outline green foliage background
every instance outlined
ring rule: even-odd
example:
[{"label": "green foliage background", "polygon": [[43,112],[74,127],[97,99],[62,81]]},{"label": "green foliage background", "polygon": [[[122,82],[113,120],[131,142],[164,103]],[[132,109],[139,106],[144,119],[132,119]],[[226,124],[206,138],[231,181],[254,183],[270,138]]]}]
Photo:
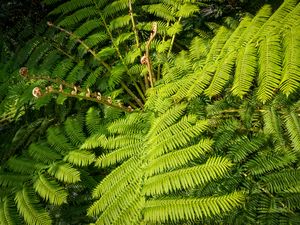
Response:
[{"label": "green foliage background", "polygon": [[[297,0],[271,1],[230,1],[156,0],[147,1],[121,0],[112,1],[99,0],[44,0],[42,4],[34,6],[44,11],[28,18],[29,24],[14,17],[7,21],[11,26],[2,26],[0,78],[0,157],[0,224],[208,224],[299,224],[300,188],[299,156],[300,148],[299,94],[300,78],[300,5]],[[38,87],[41,93],[37,98],[32,95],[33,89]],[[3,3],[1,7],[7,9],[6,15],[10,15],[9,4]]]}]

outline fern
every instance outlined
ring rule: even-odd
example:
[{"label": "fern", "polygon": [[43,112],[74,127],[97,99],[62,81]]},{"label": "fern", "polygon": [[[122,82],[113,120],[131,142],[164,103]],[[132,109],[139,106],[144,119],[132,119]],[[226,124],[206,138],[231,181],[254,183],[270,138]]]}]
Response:
[{"label": "fern", "polygon": [[[122,0],[105,1],[71,0],[61,2],[54,0],[44,0],[45,4],[54,8],[49,15],[48,29],[44,23],[23,41],[25,45],[12,54],[4,43],[1,53],[0,74],[0,129],[1,149],[7,149],[1,162],[0,175],[0,223],[7,224],[155,224],[256,224],[296,224],[299,217],[299,104],[297,100],[299,84],[299,40],[298,36],[299,4],[297,0],[285,0],[277,10],[274,4],[265,6],[254,16],[247,14],[239,21],[229,17],[221,24],[205,23],[207,17],[200,11],[209,4],[220,5],[222,1],[191,1],[153,0],[145,2]],[[32,89],[38,86],[43,94],[38,98],[32,98]],[[25,65],[30,71],[21,70],[20,77],[16,72]],[[14,57],[9,61],[4,58],[9,54]]]},{"label": "fern", "polygon": [[78,166],[85,166],[90,165],[93,161],[94,163],[95,155],[87,151],[77,151],[76,150],[69,152],[64,158],[64,160]]},{"label": "fern", "polygon": [[1,200],[0,205],[0,219],[1,223],[5,224],[10,225],[18,224],[20,222],[17,216],[17,212],[13,209],[10,207],[11,203],[11,199],[7,198],[5,198]]},{"label": "fern", "polygon": [[32,192],[28,188],[24,187],[24,188],[16,193],[15,200],[17,207],[21,214],[24,218],[27,223],[32,224],[51,224],[51,220],[49,214],[43,210],[40,210],[37,205],[38,201],[37,200],[34,196]]},{"label": "fern", "polygon": [[56,205],[60,205],[67,202],[67,192],[61,187],[60,187],[58,183],[53,180],[49,180],[42,174],[40,175],[39,175],[34,184],[35,191],[42,197],[47,201],[48,201],[52,204]]},{"label": "fern", "polygon": [[278,172],[264,177],[263,180],[265,183],[268,189],[272,192],[283,190],[286,190],[293,187],[298,183],[299,175],[299,171],[297,170],[285,170]]},{"label": "fern", "polygon": [[226,196],[208,197],[209,198],[196,199],[180,200],[182,199],[174,200],[152,200],[146,203],[145,216],[145,221],[152,222],[162,222],[184,220],[188,219],[193,220],[197,218],[210,217],[216,214],[225,213],[229,211],[233,208],[238,206],[243,200],[243,194],[238,192]]},{"label": "fern", "polygon": [[291,112],[291,113],[287,115],[285,121],[285,125],[288,131],[290,138],[292,142],[292,145],[296,152],[297,151],[298,151],[300,147],[299,131],[300,127],[298,115],[294,112]]},{"label": "fern", "polygon": [[[149,131],[145,138],[140,138],[132,127],[139,122],[138,117],[149,122],[149,117],[145,117],[138,115],[131,115],[127,118],[113,123],[109,130],[120,134],[112,138],[108,137],[108,143],[103,146],[109,149],[116,149],[99,157],[96,161],[96,166],[106,167],[121,162],[122,164],[112,171],[94,190],[94,198],[101,198],[95,201],[88,211],[88,215],[98,217],[97,222],[107,224],[113,223],[121,219],[120,216],[126,217],[126,213],[122,213],[121,208],[131,214],[132,210],[139,214],[143,213],[142,209],[147,206],[149,200],[141,200],[144,198],[158,195],[168,194],[176,191],[194,188],[199,185],[203,185],[212,180],[217,179],[225,175],[233,164],[228,159],[220,157],[210,157],[207,162],[197,166],[185,168],[183,166],[195,159],[200,157],[208,151],[212,142],[209,140],[200,141],[199,145],[184,148],[192,139],[197,137],[206,129],[208,125],[207,121],[198,121],[193,115],[187,116],[183,116],[185,105],[171,107],[166,113],[152,120],[151,127],[147,126],[139,132],[144,132]],[[137,202],[141,202],[145,201],[143,205],[134,206]],[[167,158],[174,160],[174,163],[168,163]],[[141,217],[137,216],[135,220],[139,221]],[[145,165],[143,160],[150,161]],[[115,142],[110,144],[110,139]],[[185,157],[185,159],[181,161],[181,157]],[[163,222],[164,218],[159,221]],[[143,177],[144,181],[141,183]]]},{"label": "fern", "polygon": [[143,193],[148,196],[160,195],[165,193],[169,193],[178,190],[186,189],[194,187],[198,185],[202,185],[208,182],[213,179],[220,177],[226,173],[232,165],[231,162],[223,158],[210,158],[205,164],[198,166],[176,170],[177,171],[168,172],[150,177],[144,184]]},{"label": "fern", "polygon": [[63,163],[56,163],[52,165],[51,165],[49,169],[48,168],[48,173],[53,176],[59,180],[63,182],[70,183],[74,183],[80,181],[80,174],[76,169],[72,168],[69,164]]},{"label": "fern", "polygon": [[258,99],[265,102],[271,98],[276,88],[278,88],[280,82],[281,68],[281,55],[280,36],[275,34],[264,38],[260,43],[259,54],[260,55],[259,62],[259,72],[258,83],[259,87],[258,92]]}]

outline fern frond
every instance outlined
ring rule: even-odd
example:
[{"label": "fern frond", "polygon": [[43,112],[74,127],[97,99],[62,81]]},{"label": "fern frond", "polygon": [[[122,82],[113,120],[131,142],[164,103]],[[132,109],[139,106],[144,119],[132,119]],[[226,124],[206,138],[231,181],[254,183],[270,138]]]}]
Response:
[{"label": "fern frond", "polygon": [[86,19],[90,17],[95,17],[99,14],[98,13],[94,6],[87,6],[85,7],[80,9],[75,12],[71,15],[66,17],[61,21],[57,24],[60,26],[65,27],[70,27],[81,22]]},{"label": "fern frond", "polygon": [[57,50],[56,49],[48,51],[46,55],[44,56],[42,61],[39,67],[40,74],[47,75],[51,76],[51,71],[55,68],[56,64],[60,62],[62,59],[60,52]]},{"label": "fern frond", "polygon": [[228,159],[219,157],[217,158],[209,158],[205,164],[188,168],[181,169],[150,177],[145,183],[143,189],[143,193],[148,196],[153,195],[160,195],[165,193],[169,193],[178,190],[185,189],[194,187],[198,185],[202,185],[223,175],[229,170],[232,164]]},{"label": "fern frond", "polygon": [[119,65],[114,66],[111,71],[111,75],[109,79],[109,85],[112,87],[117,84],[119,84],[123,76],[123,75],[126,71],[126,69],[124,65],[119,64]]},{"label": "fern frond", "polygon": [[81,180],[79,171],[74,168],[70,165],[66,163],[55,163],[51,165],[48,170],[48,173],[53,176],[59,180],[63,182],[70,183],[75,183]]},{"label": "fern frond", "polygon": [[51,220],[49,215],[46,211],[42,210],[36,197],[28,188],[24,187],[23,189],[17,192],[15,196],[15,200],[18,210],[28,224],[43,225],[52,225]]},{"label": "fern frond", "polygon": [[64,79],[68,73],[74,66],[74,62],[70,59],[65,59],[63,60],[59,63],[57,64],[52,73],[53,78],[54,77],[57,77],[61,79]]},{"label": "fern frond", "polygon": [[149,144],[154,144],[154,145],[151,149],[148,155],[148,158],[152,158],[152,159],[160,156],[168,152],[175,150],[176,148],[183,147],[188,143],[194,138],[201,134],[204,130],[206,130],[208,126],[208,121],[206,120],[202,120],[204,121],[199,121],[193,126],[189,126],[187,129],[178,127],[177,133],[175,133],[176,131],[176,127],[175,125],[175,130],[170,133],[174,133],[174,135],[169,135],[168,138],[164,139],[157,143],[153,143],[149,140]]},{"label": "fern frond", "polygon": [[193,60],[198,60],[205,57],[208,53],[209,49],[208,50],[209,44],[208,46],[208,41],[203,39],[199,37],[195,37],[192,41],[190,47],[189,46],[189,51],[190,55]]},{"label": "fern frond", "polygon": [[141,216],[141,211],[144,205],[145,199],[142,197],[140,197],[133,201],[131,205],[129,205],[127,209],[122,211],[119,215],[118,213],[118,217],[113,223],[113,225],[118,225],[124,223],[126,220],[125,225],[129,220],[128,225],[133,224],[137,224],[140,222],[142,215]]},{"label": "fern frond", "polygon": [[278,169],[283,168],[291,164],[297,160],[297,159],[296,155],[292,153],[280,154],[272,153],[275,155],[267,155],[262,152],[263,153],[257,156],[252,160],[248,161],[245,165],[245,166],[250,172],[251,173],[255,175],[259,175],[265,173]]},{"label": "fern frond", "polygon": [[296,6],[298,2],[298,0],[285,0],[283,4],[278,8],[268,20],[261,28],[259,32],[258,31],[257,36],[261,36],[270,35],[270,30],[277,29],[281,28],[283,25],[283,21],[285,21],[285,19],[289,14],[289,13],[293,11],[293,10]]},{"label": "fern frond", "polygon": [[176,16],[178,17],[182,17],[184,18],[189,17],[200,10],[199,9],[195,4],[188,3],[184,3],[186,4],[179,5],[179,8],[177,12],[176,11]]},{"label": "fern frond", "polygon": [[220,94],[225,85],[229,80],[231,76],[231,74],[235,64],[236,56],[237,52],[236,51],[232,51],[227,54],[219,63],[219,65],[210,83],[209,87],[205,90],[205,94],[209,97],[212,97],[216,95]]},{"label": "fern frond", "polygon": [[[139,173],[140,169],[139,166],[140,164],[138,160],[134,157],[132,157],[125,162],[120,166],[114,170],[107,176],[106,176],[100,184],[94,189],[93,193],[93,197],[96,198],[100,197],[103,194],[107,192],[114,186],[127,185],[127,182],[123,182],[126,181],[132,180],[134,177],[138,176],[134,173]],[[100,165],[95,165],[98,166]]]},{"label": "fern frond", "polygon": [[108,130],[110,133],[115,134],[131,134],[142,133],[148,126],[145,115],[138,113],[133,113],[129,115],[126,118],[115,121],[109,125]]},{"label": "fern frond", "polygon": [[12,202],[11,202],[9,198],[6,197],[0,201],[0,218],[1,224],[6,225],[15,225],[20,224],[20,222],[18,216],[13,207],[14,206]]},{"label": "fern frond", "polygon": [[82,130],[82,126],[83,124],[76,118],[74,118],[68,117],[64,124],[65,130],[67,135],[71,141],[75,146],[81,145],[84,141],[86,139],[83,131]]},{"label": "fern frond", "polygon": [[24,176],[24,174],[20,175],[20,174],[11,173],[5,172],[7,173],[0,173],[0,186],[5,187],[22,187],[23,183],[30,179],[30,177],[28,176]]},{"label": "fern frond", "polygon": [[7,163],[10,170],[11,170],[18,173],[25,174],[31,174],[35,173],[38,169],[42,168],[45,165],[39,164],[32,164],[32,161],[26,158],[11,158]]},{"label": "fern frond", "polygon": [[232,90],[233,95],[235,95],[241,98],[247,93],[249,92],[251,86],[256,75],[257,67],[257,51],[254,43],[247,43],[245,47],[242,47],[239,51],[237,58],[235,74],[233,83]]},{"label": "fern frond", "polygon": [[246,159],[249,154],[256,152],[262,147],[265,141],[265,137],[261,135],[260,137],[259,135],[250,139],[248,137],[244,136],[240,137],[236,140],[233,143],[231,147],[230,145],[230,150],[229,155],[231,159],[235,162],[241,161]]},{"label": "fern frond", "polygon": [[297,27],[287,28],[284,30],[283,43],[284,50],[283,69],[283,73],[281,81],[281,85],[280,87],[284,94],[289,95],[294,92],[298,89],[300,85],[299,86],[300,78],[299,80],[300,68],[299,64],[300,60],[300,37],[299,26]]},{"label": "fern frond", "polygon": [[93,107],[92,107],[87,111],[85,119],[86,123],[86,126],[90,134],[94,134],[101,129],[101,121],[102,123],[100,116],[100,111]]},{"label": "fern frond", "polygon": [[133,35],[135,35],[131,32],[127,32],[129,33],[124,33],[118,36],[115,40],[115,44],[118,46],[124,42],[127,41],[129,42],[133,40]]},{"label": "fern frond", "polygon": [[28,151],[29,155],[34,159],[38,161],[42,161],[43,162],[48,163],[61,159],[61,155],[54,151],[45,144],[40,144],[34,143],[30,145]]},{"label": "fern frond", "polygon": [[104,146],[102,146],[108,149],[112,149],[125,147],[129,145],[132,145],[137,144],[142,142],[144,138],[143,134],[133,134],[129,135],[120,135],[115,138],[108,138]]},{"label": "fern frond", "polygon": [[[101,24],[101,20],[97,19],[90,19],[92,20],[88,20],[75,30],[74,33],[76,36],[76,38],[82,39],[84,37],[94,30],[98,28],[99,28],[99,24]],[[70,37],[71,39],[73,38],[71,37]]]},{"label": "fern frond", "polygon": [[285,115],[285,125],[286,127],[292,143],[292,145],[295,151],[300,151],[300,126],[299,117],[297,113],[295,112],[290,112],[289,114]]},{"label": "fern frond", "polygon": [[80,149],[91,149],[96,148],[100,146],[106,146],[107,140],[107,138],[101,133],[99,134],[97,134],[93,135],[85,140],[85,142],[81,145]]},{"label": "fern frond", "polygon": [[95,158],[95,155],[92,153],[88,151],[80,150],[73,150],[75,151],[71,151],[64,157],[64,161],[66,161],[74,165],[81,166],[87,166],[94,162]]},{"label": "fern frond", "polygon": [[209,64],[213,64],[213,62],[215,62],[222,51],[222,49],[226,43],[228,39],[232,34],[232,31],[228,29],[225,27],[221,27],[218,31],[216,35],[211,42],[211,47],[206,59],[206,64],[211,63]]},{"label": "fern frond", "polygon": [[65,80],[70,83],[75,83],[82,79],[85,76],[86,72],[84,69],[84,60],[81,60],[79,63],[74,66],[67,76]]},{"label": "fern frond", "polygon": [[27,62],[27,64],[28,66],[33,68],[43,59],[46,54],[51,48],[51,47],[48,42],[45,42],[45,41],[36,46],[35,48],[32,52]]},{"label": "fern frond", "polygon": [[127,26],[130,22],[131,18],[130,15],[124,15],[126,16],[121,16],[116,18],[111,21],[109,26],[111,31],[112,30],[113,30]]},{"label": "fern frond", "polygon": [[211,151],[213,142],[211,139],[202,139],[197,145],[193,145],[189,147],[174,151],[174,152],[169,153],[157,158],[149,163],[145,172],[145,175],[149,177],[154,175],[160,173],[168,171],[179,168],[193,160],[201,157],[202,156],[207,152]]},{"label": "fern frond", "polygon": [[261,179],[263,183],[271,192],[275,192],[289,189],[293,187],[298,184],[299,184],[300,175],[300,171],[298,170],[291,169],[287,169],[279,172],[273,173],[269,175],[267,175],[261,178]]},{"label": "fern frond", "polygon": [[186,98],[191,99],[202,94],[204,90],[209,84],[210,81],[215,71],[215,69],[211,64],[210,66],[206,66],[201,70],[199,69],[193,73],[193,75],[182,80],[182,86],[174,96],[175,101],[180,101],[181,99]]},{"label": "fern frond", "polygon": [[62,153],[66,153],[74,149],[74,147],[70,144],[68,140],[64,135],[60,129],[61,128],[56,127],[52,127],[47,130],[47,140],[50,146],[52,146],[57,152]]},{"label": "fern frond", "polygon": [[186,220],[203,219],[206,217],[212,217],[215,215],[219,215],[222,213],[226,213],[235,208],[240,206],[244,201],[244,194],[240,192],[235,192],[227,195],[214,197],[209,197],[197,199],[193,198],[185,200],[180,199],[162,200],[153,200],[147,201],[145,205],[144,218],[145,222],[152,223],[162,223],[171,221]]},{"label": "fern frond", "polygon": [[[195,71],[187,81],[186,84],[183,84],[181,89],[175,94],[174,99],[179,100],[185,97],[191,99],[200,95],[204,90],[209,83],[213,76],[216,70],[215,66],[215,62],[220,54],[224,45],[231,34],[231,31],[224,27],[221,27],[216,35],[212,41],[211,47],[209,53],[208,53],[205,61],[205,65],[202,70]],[[231,66],[227,67],[231,69]]]},{"label": "fern frond", "polygon": [[144,7],[143,7],[145,11],[149,12],[150,14],[154,14],[156,16],[166,20],[167,21],[175,21],[175,18],[173,14],[172,13],[172,7],[166,4],[161,3],[159,4],[154,4]]},{"label": "fern frond", "polygon": [[171,125],[176,122],[176,120],[180,118],[180,116],[182,116],[186,108],[186,104],[177,104],[165,112],[162,116],[153,121],[151,129],[149,131],[149,136],[156,135],[160,132],[165,129]]},{"label": "fern frond", "polygon": [[19,65],[24,65],[27,60],[33,51],[38,45],[44,41],[39,37],[35,37],[28,41],[24,46],[19,52],[16,59],[16,64]]},{"label": "fern frond", "polygon": [[264,103],[268,100],[271,99],[274,93],[279,86],[281,78],[281,65],[282,61],[281,56],[282,56],[281,45],[281,39],[280,35],[276,34],[268,34],[268,36],[263,37],[260,42],[259,51],[259,69],[258,84],[259,86],[257,96],[258,94],[258,99]]},{"label": "fern frond", "polygon": [[93,86],[101,76],[103,72],[103,68],[101,67],[98,68],[89,75],[88,76],[84,82],[82,87],[84,88],[88,88]]},{"label": "fern frond", "polygon": [[102,13],[104,17],[110,17],[114,15],[118,14],[118,11],[119,12],[127,8],[128,8],[128,1],[124,0],[116,0],[118,1],[114,1],[110,4],[106,4],[108,5],[103,9]]},{"label": "fern frond", "polygon": [[[97,221],[97,223],[104,224],[109,224],[113,222],[113,220],[118,216],[114,216],[120,214],[122,210],[126,210],[127,207],[141,194],[136,191],[138,187],[139,182],[137,182],[133,180],[133,182],[128,185],[127,185],[125,189],[122,189],[113,196],[108,196],[110,197],[109,199],[107,195],[105,195],[97,201],[90,207],[88,211],[88,215],[92,216],[96,216],[100,214],[101,213],[99,212],[104,211],[102,214]],[[100,222],[103,221],[102,223]]]},{"label": "fern frond", "polygon": [[[104,32],[99,32],[89,35],[85,40],[84,38],[84,42],[90,49],[95,47],[101,44],[107,40],[108,39],[108,35]],[[87,53],[87,50],[85,46],[81,45],[78,47],[78,51],[81,56],[85,56],[83,55]],[[107,49],[111,49],[108,47],[107,47]],[[105,51],[108,52],[107,50]]]},{"label": "fern frond", "polygon": [[96,161],[96,165],[103,167],[101,168],[107,167],[112,165],[116,165],[116,164],[125,160],[133,156],[140,151],[143,147],[143,143],[138,143],[140,142],[132,144],[131,144],[127,146],[120,148],[119,149],[107,154],[100,156]]},{"label": "fern frond", "polygon": [[249,44],[257,38],[255,36],[259,34],[262,26],[266,23],[272,14],[272,7],[269,5],[264,5],[258,12],[249,25],[241,36],[239,40],[239,43],[237,43],[237,46],[246,47],[244,46],[248,43]]},{"label": "fern frond", "polygon": [[68,194],[55,180],[50,180],[47,178],[42,174],[40,174],[36,180],[33,186],[34,186],[36,192],[44,199],[50,203],[56,205],[60,205],[67,202],[67,198]]},{"label": "fern frond", "polygon": [[102,195],[100,199],[93,203],[93,205],[89,208],[88,213],[89,215],[93,215],[94,216],[98,215],[108,207],[110,206],[112,202],[117,201],[119,202],[120,198],[128,198],[127,194],[131,194],[131,197],[133,197],[132,189],[135,188],[136,191],[137,189],[140,181],[140,177],[130,177],[133,178],[130,183],[125,186],[124,185],[123,183],[119,183],[122,185],[115,185],[112,187],[113,191],[107,192]]},{"label": "fern frond", "polygon": [[[79,9],[89,5],[93,3],[93,1],[91,0],[79,1],[81,0],[70,0],[72,1],[65,2],[57,7],[52,11],[51,10],[50,15],[61,14],[68,14]],[[43,2],[53,4],[55,0],[46,0]]]},{"label": "fern frond", "polygon": [[197,120],[197,116],[195,115],[188,115],[181,118],[181,119],[174,124],[170,124],[168,128],[165,129],[160,132],[157,132],[157,134],[150,136],[148,140],[150,142],[148,143],[156,144],[161,142],[172,135],[176,135],[174,134],[181,132],[179,131],[185,130],[190,128],[195,124]]},{"label": "fern frond", "polygon": [[116,51],[115,48],[111,47],[104,47],[106,48],[102,48],[97,54],[97,58],[98,56],[101,60],[105,60],[115,55]]},{"label": "fern frond", "polygon": [[274,107],[271,107],[271,108],[265,111],[263,115],[264,123],[264,132],[267,134],[273,134],[275,138],[276,143],[277,141],[280,146],[285,146],[285,140],[282,135],[283,134],[282,130],[282,126],[280,117],[279,117],[278,113]]}]

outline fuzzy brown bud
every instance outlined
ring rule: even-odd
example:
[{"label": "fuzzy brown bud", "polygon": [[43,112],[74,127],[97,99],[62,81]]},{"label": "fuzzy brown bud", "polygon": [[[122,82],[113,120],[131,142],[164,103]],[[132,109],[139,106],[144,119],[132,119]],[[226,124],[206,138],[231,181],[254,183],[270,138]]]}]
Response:
[{"label": "fuzzy brown bud", "polygon": [[42,96],[42,93],[40,88],[39,87],[35,87],[32,91],[32,95],[37,98]]},{"label": "fuzzy brown bud", "polygon": [[141,59],[140,58],[140,62],[142,65],[147,64],[148,59],[146,55],[143,55]]},{"label": "fuzzy brown bud", "polygon": [[77,87],[75,86],[74,85],[73,90],[71,93],[72,95],[76,95],[77,93]]},{"label": "fuzzy brown bud", "polygon": [[28,68],[26,67],[21,67],[19,71],[19,74],[24,77],[27,77],[28,75]]},{"label": "fuzzy brown bud", "polygon": [[112,100],[110,96],[109,98],[108,96],[107,101],[109,104],[112,104]]},{"label": "fuzzy brown bud", "polygon": [[101,100],[101,93],[99,92],[97,92],[96,96],[97,100]]},{"label": "fuzzy brown bud", "polygon": [[127,107],[130,112],[134,111],[133,110],[131,106],[129,106]]},{"label": "fuzzy brown bud", "polygon": [[152,25],[152,33],[155,34],[157,33],[157,26],[158,28],[157,22],[153,22]]},{"label": "fuzzy brown bud", "polygon": [[91,95],[90,89],[88,88],[87,87],[87,91],[85,95],[86,97],[90,97]]},{"label": "fuzzy brown bud", "polygon": [[63,92],[63,85],[61,83],[59,87],[59,92]]}]

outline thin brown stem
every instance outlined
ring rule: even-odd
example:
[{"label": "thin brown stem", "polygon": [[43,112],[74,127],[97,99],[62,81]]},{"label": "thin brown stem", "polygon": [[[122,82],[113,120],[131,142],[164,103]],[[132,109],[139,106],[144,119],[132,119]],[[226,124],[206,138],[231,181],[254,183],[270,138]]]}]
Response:
[{"label": "thin brown stem", "polygon": [[129,14],[131,18],[132,27],[133,31],[134,31],[136,44],[137,48],[141,47],[140,46],[139,40],[138,31],[136,27],[135,20],[133,14],[132,4],[131,0],[128,0],[129,12]]},{"label": "thin brown stem", "polygon": [[76,35],[73,33],[65,29],[55,25],[53,23],[49,22],[47,22],[48,26],[53,27],[67,34],[75,39],[79,43],[87,50],[87,52],[91,53],[94,57],[96,59],[103,65],[106,69],[111,70],[110,66],[98,57],[95,51],[94,51],[84,42]]},{"label": "thin brown stem", "polygon": [[[91,101],[99,103],[115,108],[119,109],[125,112],[132,112],[132,109],[117,103],[113,103],[110,97],[100,96],[96,94],[98,93],[90,93],[89,96],[85,95],[76,94],[68,93],[62,90],[55,90],[51,85],[51,90],[44,94],[50,94],[54,93],[57,94],[61,94],[68,97],[74,97]],[[28,77],[29,79],[34,80],[45,80],[49,82],[58,84],[59,85],[63,85],[63,87],[72,88],[76,87],[76,92],[85,93],[87,93],[87,91],[82,89],[78,86],[75,86],[66,82],[63,80],[58,79],[54,79],[47,77],[42,77],[36,76],[34,77]]]},{"label": "thin brown stem", "polygon": [[[118,47],[115,43],[113,36],[101,12],[99,12],[99,14],[103,23],[104,26],[110,38],[113,45],[113,46],[117,52],[117,54],[119,57],[122,63],[125,67],[128,75],[131,77],[131,76],[128,69],[127,65],[124,60],[122,55]],[[133,83],[141,98],[145,101],[146,101],[146,99],[143,93],[140,88],[134,80]],[[132,91],[131,93],[133,93]]]},{"label": "thin brown stem", "polygon": [[[168,54],[168,58],[169,57],[172,51],[172,50],[174,43],[176,35],[175,33],[172,37],[170,46]],[[178,22],[179,24],[181,20],[181,17],[179,17]]]},{"label": "thin brown stem", "polygon": [[151,33],[149,39],[146,44],[146,49],[145,55],[146,63],[148,71],[149,76],[150,86],[153,87],[153,83],[155,82],[155,76],[153,72],[152,63],[150,57],[150,49],[151,43],[155,37],[157,33],[157,23],[155,22],[154,21]]},{"label": "thin brown stem", "polygon": [[[93,55],[95,59],[101,63],[108,71],[111,71],[111,67],[105,62],[98,57],[95,51],[94,51],[87,45],[77,36],[73,33],[67,30],[53,24],[54,23],[48,22],[47,21],[48,26],[53,27],[63,32],[76,39],[76,41],[82,45],[85,49]],[[121,81],[121,85],[130,96],[135,99],[135,100],[141,108],[142,106],[143,108],[143,104],[140,104],[141,102],[139,98],[129,89],[125,83]],[[141,91],[135,82],[134,81],[134,85],[138,90],[139,94],[143,93]],[[141,96],[144,98],[145,98],[143,95]],[[120,55],[121,56],[121,60],[122,60],[122,56]],[[124,88],[125,86],[126,88],[126,89]]]}]

